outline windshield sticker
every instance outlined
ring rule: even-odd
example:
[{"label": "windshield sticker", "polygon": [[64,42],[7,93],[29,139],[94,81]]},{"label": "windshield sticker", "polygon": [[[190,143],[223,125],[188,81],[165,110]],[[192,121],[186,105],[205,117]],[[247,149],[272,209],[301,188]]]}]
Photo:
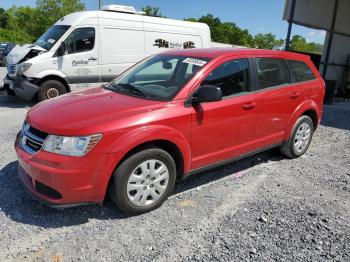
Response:
[{"label": "windshield sticker", "polygon": [[51,44],[55,43],[55,39],[48,39],[47,42]]},{"label": "windshield sticker", "polygon": [[185,63],[194,65],[202,67],[203,66],[207,63],[206,61],[198,59],[192,58],[186,58],[183,62]]}]

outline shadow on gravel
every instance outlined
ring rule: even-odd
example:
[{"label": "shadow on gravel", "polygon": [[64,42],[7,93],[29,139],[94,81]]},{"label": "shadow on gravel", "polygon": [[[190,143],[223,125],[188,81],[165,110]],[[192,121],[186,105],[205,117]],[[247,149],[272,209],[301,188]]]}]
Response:
[{"label": "shadow on gravel", "polygon": [[14,96],[2,95],[0,95],[0,110],[4,108],[24,108],[33,106],[35,104],[32,102],[27,102],[20,99]]},{"label": "shadow on gravel", "polygon": [[349,105],[344,106],[345,104],[342,106],[336,104],[329,106],[324,106],[324,111],[321,123],[321,125],[325,126],[330,127],[347,130],[350,130],[350,103],[347,104]]},{"label": "shadow on gravel", "polygon": [[[34,225],[45,228],[56,228],[83,224],[87,222],[91,219],[105,220],[114,219],[125,219],[131,217],[116,209],[111,201],[107,198],[102,206],[95,205],[65,209],[66,210],[59,210],[45,206],[38,201],[34,199],[23,189],[17,176],[17,168],[18,162],[14,161],[5,166],[0,172],[0,210],[8,217],[14,221],[21,223]],[[190,177],[184,181],[178,184],[174,194],[179,194],[205,184],[231,175],[235,178],[239,178],[242,174],[241,172],[254,166],[271,161],[280,161],[283,157],[276,148],[245,159],[227,164],[205,172],[199,173]]]}]

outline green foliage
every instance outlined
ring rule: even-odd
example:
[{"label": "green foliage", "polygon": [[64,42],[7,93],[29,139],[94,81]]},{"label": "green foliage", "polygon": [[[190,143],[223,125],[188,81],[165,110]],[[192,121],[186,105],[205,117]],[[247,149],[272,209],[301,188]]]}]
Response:
[{"label": "green foliage", "polygon": [[254,43],[256,48],[267,49],[271,49],[285,45],[284,44],[284,40],[280,39],[277,39],[276,36],[270,33],[266,33],[268,34],[257,34],[254,38]]},{"label": "green foliage", "polygon": [[9,14],[4,10],[6,9],[0,8],[0,28],[7,28],[9,24]]},{"label": "green foliage", "polygon": [[320,54],[322,53],[323,45],[316,43],[310,42],[312,43],[308,43],[305,38],[299,35],[294,35],[291,40],[290,49],[291,50],[303,52],[314,53]]},{"label": "green foliage", "polygon": [[230,22],[226,22],[222,23],[219,17],[215,17],[211,14],[208,14],[198,19],[193,18],[185,19],[187,21],[206,23],[210,27],[212,40],[216,42],[226,43],[234,45],[251,46],[253,45],[253,39],[252,35],[247,31],[249,30],[244,30],[240,28],[234,23]]},{"label": "green foliage", "polygon": [[165,18],[165,16],[164,16],[159,12],[159,8],[158,7],[146,6],[147,7],[142,7],[142,11],[146,13],[147,16],[160,17]]},{"label": "green foliage", "polygon": [[32,43],[46,31],[51,26],[61,18],[66,15],[73,12],[85,10],[85,5],[79,0],[38,0],[36,3],[38,7],[20,6],[22,7],[13,6],[6,11],[0,8],[0,42],[15,42],[20,44],[27,43]]},{"label": "green foliage", "polygon": [[39,36],[43,33],[53,24],[66,15],[71,13],[85,10],[85,5],[79,0],[37,0],[36,5],[37,3],[37,10],[40,23],[38,30],[40,33],[37,35]]}]

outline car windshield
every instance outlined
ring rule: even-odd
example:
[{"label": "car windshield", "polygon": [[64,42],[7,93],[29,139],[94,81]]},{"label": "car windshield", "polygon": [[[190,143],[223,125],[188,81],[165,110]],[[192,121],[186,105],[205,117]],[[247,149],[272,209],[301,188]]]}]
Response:
[{"label": "car windshield", "polygon": [[69,28],[71,26],[65,25],[54,25],[45,32],[34,44],[43,48],[49,51],[53,46],[63,35]]},{"label": "car windshield", "polygon": [[7,43],[0,43],[0,49],[6,49],[8,45]]},{"label": "car windshield", "polygon": [[105,88],[130,95],[153,100],[167,101],[171,100],[192,77],[210,60],[206,58],[197,58],[185,56],[161,55],[155,55],[128,70],[123,74],[106,86]]}]

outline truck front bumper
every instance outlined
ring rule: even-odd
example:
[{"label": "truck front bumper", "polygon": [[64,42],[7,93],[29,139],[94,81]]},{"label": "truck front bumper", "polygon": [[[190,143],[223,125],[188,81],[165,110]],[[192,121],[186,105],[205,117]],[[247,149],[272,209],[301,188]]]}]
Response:
[{"label": "truck front bumper", "polygon": [[7,75],[4,79],[4,88],[8,90],[8,93],[12,91],[18,96],[23,99],[28,101],[32,100],[35,95],[36,95],[40,88],[39,86],[33,83],[26,77],[17,75],[15,79],[10,79]]}]

